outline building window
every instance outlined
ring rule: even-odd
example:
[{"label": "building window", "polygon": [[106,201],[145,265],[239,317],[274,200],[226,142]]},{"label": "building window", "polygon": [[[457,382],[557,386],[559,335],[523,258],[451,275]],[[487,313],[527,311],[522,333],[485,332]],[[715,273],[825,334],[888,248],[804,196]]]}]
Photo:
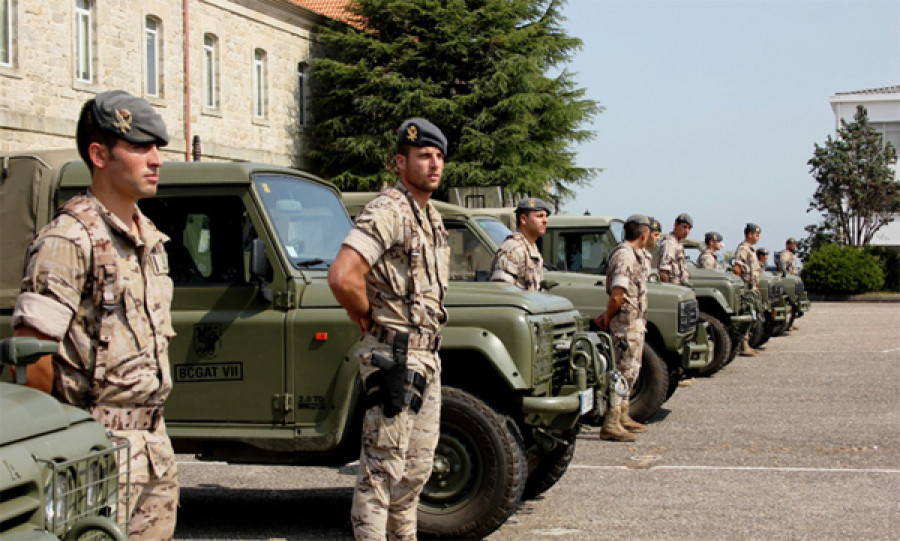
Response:
[{"label": "building window", "polygon": [[76,80],[89,83],[93,81],[92,57],[93,53],[93,4],[92,0],[76,0],[75,7],[75,58]]},{"label": "building window", "polygon": [[900,122],[870,122],[871,126],[882,136],[883,145],[890,141],[896,150],[900,151]]},{"label": "building window", "polygon": [[298,63],[297,68],[297,122],[300,127],[306,126],[307,122],[307,114],[306,110],[308,101],[307,91],[308,93],[307,72],[307,65],[303,63]]},{"label": "building window", "polygon": [[203,61],[204,65],[203,76],[203,106],[209,109],[214,109],[218,108],[219,102],[219,94],[218,90],[219,86],[218,51],[218,38],[214,35],[208,33],[204,35],[204,52]]},{"label": "building window", "polygon": [[254,53],[253,72],[253,88],[254,110],[254,116],[258,118],[266,118],[266,52],[261,49],[255,49]]},{"label": "building window", "polygon": [[161,50],[160,45],[161,41],[160,37],[162,33],[162,25],[160,20],[153,16],[147,16],[145,20],[145,26],[144,30],[146,46],[145,51],[145,94],[150,97],[161,97],[161,65],[160,56]]},{"label": "building window", "polygon": [[0,0],[0,66],[12,66],[13,62],[13,18],[15,11],[15,7],[12,0]]}]

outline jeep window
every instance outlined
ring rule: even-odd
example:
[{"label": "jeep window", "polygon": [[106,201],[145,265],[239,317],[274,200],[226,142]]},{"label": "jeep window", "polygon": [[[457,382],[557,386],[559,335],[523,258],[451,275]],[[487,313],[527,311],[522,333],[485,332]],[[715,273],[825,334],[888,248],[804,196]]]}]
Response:
[{"label": "jeep window", "polygon": [[498,248],[512,232],[499,219],[488,217],[479,217],[475,219],[479,226],[488,234],[495,244],[496,248]]},{"label": "jeep window", "polygon": [[332,263],[352,224],[338,196],[329,188],[297,177],[269,174],[255,176],[254,181],[258,193],[275,229],[278,241],[292,264],[299,268],[325,268]]},{"label": "jeep window", "polygon": [[446,222],[445,226],[448,232],[448,240],[451,252],[450,257],[450,279],[454,281],[487,281],[489,277],[493,253],[466,227],[461,223]]},{"label": "jeep window", "polygon": [[139,201],[140,208],[170,240],[166,245],[169,263],[169,274],[176,285],[199,285],[249,283],[248,250],[250,242],[256,234],[239,196],[205,196],[169,197],[162,196]]},{"label": "jeep window", "polygon": [[569,232],[559,234],[557,246],[557,261],[565,264],[557,266],[561,269],[590,273],[601,274],[605,273],[608,260],[617,243],[612,230],[606,229],[599,233]]}]

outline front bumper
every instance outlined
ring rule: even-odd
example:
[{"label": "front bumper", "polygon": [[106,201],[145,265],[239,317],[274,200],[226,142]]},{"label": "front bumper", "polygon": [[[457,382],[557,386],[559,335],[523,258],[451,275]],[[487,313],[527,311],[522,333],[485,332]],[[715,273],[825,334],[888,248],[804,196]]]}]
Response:
[{"label": "front bumper", "polygon": [[696,331],[693,337],[682,346],[681,355],[682,366],[685,370],[690,369],[701,369],[707,366],[710,361],[710,346],[706,323],[702,323],[697,325]]},{"label": "front bumper", "polygon": [[751,314],[735,315],[730,317],[730,330],[734,336],[744,336],[756,320],[757,318],[752,312]]}]

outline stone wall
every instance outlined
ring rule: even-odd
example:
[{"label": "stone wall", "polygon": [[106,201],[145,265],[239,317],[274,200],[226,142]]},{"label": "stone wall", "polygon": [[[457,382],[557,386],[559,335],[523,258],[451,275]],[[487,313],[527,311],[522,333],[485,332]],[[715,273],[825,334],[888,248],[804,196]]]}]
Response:
[{"label": "stone wall", "polygon": [[[309,61],[312,26],[323,19],[290,3],[278,0],[189,0],[188,7],[190,122],[185,126],[184,30],[181,0],[100,0],[94,6],[94,83],[76,81],[74,61],[75,3],[52,0],[14,0],[15,20],[14,66],[0,68],[0,152],[40,148],[74,147],[75,122],[81,105],[99,91],[118,88],[143,96],[145,75],[144,20],[150,14],[161,21],[161,96],[148,98],[166,121],[172,141],[166,149],[166,159],[183,160],[191,147],[185,131],[200,137],[203,160],[245,160],[303,167],[304,132],[297,126],[297,64]],[[202,108],[203,40],[207,32],[217,35],[219,47],[220,105],[216,111]],[[253,116],[253,61],[255,48],[266,51],[267,71],[267,115],[262,120]]]}]

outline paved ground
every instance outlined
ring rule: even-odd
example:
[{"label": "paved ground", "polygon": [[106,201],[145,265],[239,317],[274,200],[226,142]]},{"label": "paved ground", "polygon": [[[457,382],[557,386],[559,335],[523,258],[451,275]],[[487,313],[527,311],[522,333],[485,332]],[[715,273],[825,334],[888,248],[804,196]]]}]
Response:
[{"label": "paved ground", "polygon": [[[526,503],[490,540],[599,539],[900,539],[900,305],[889,303],[815,303],[810,314],[798,321],[801,330],[771,340],[759,358],[738,358],[713,378],[696,380],[691,387],[680,387],[650,428],[634,445],[600,442],[595,429],[580,436],[574,462],[562,481],[539,499]],[[185,456],[180,475],[184,486],[177,539],[351,539],[348,520],[354,469],[231,466],[193,463]]]}]

